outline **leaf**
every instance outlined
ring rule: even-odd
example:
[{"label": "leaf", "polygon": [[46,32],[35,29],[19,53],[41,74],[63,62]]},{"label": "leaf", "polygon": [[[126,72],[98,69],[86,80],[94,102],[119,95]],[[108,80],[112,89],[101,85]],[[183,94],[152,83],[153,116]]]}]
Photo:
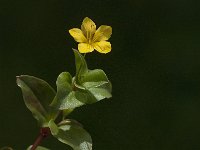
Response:
[{"label": "leaf", "polygon": [[93,70],[88,70],[88,72],[83,75],[80,81],[81,84],[87,82],[98,82],[103,81],[107,82],[109,81],[104,71],[100,69],[95,69]]},{"label": "leaf", "polygon": [[30,111],[31,111],[33,115],[43,127],[49,120],[54,119],[54,116],[55,118],[57,112],[50,107],[49,106],[50,102],[54,99],[55,95],[55,92],[53,88],[46,82],[45,81],[35,77],[26,75],[22,75],[17,77],[17,85],[21,88],[25,104]]},{"label": "leaf", "polygon": [[62,124],[62,125],[58,127],[54,122],[52,119],[49,123],[49,127],[53,136],[57,138],[57,139],[63,143],[64,143],[70,146],[75,150],[92,150],[92,141],[91,137],[88,132],[79,125],[76,123],[70,122],[69,120],[66,124]]},{"label": "leaf", "polygon": [[51,104],[52,107],[60,108],[59,107],[62,102],[69,94],[72,90],[72,78],[70,74],[71,73],[66,72],[62,72],[58,77],[56,82],[57,88],[57,92],[55,98]]},{"label": "leaf", "polygon": [[105,98],[111,98],[112,96],[110,92],[106,89],[102,88],[90,88],[89,90],[94,96],[98,101],[101,100]]},{"label": "leaf", "polygon": [[112,86],[106,75],[103,70],[99,69],[94,69],[96,70],[91,70],[84,74],[80,81],[83,87],[84,87],[99,101],[105,98],[109,98],[113,96],[111,95],[112,87]]},{"label": "leaf", "polygon": [[[40,146],[39,146],[35,149],[38,150],[50,150],[50,149]],[[30,145],[27,149],[27,150],[31,150],[32,145]]]},{"label": "leaf", "polygon": [[[56,82],[57,88],[57,92],[55,97],[52,103],[51,102],[51,106],[55,108],[56,109],[60,109],[60,105],[64,103],[63,102],[68,96],[71,91],[72,93],[72,78],[70,73],[68,72],[62,72],[58,77]],[[63,111],[63,118],[64,118],[68,115],[74,110],[72,109],[66,109],[64,110]]]},{"label": "leaf", "polygon": [[83,56],[82,57],[82,53],[81,55],[77,50],[73,49],[75,57],[76,71],[76,81],[77,83],[80,79],[80,77],[88,71],[87,64]]},{"label": "leaf", "polygon": [[94,96],[89,92],[85,90],[81,90],[77,91],[73,91],[64,99],[62,105],[61,103],[60,108],[61,110],[68,109],[73,109],[77,107],[79,107],[85,104],[90,104],[96,102],[96,100]]}]

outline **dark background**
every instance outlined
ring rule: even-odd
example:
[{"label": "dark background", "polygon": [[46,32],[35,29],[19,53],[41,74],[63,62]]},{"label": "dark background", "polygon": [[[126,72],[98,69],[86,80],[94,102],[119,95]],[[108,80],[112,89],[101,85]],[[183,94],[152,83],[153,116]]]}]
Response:
[{"label": "dark background", "polygon": [[[0,0],[0,112],[0,147],[6,146],[10,146],[17,150],[24,150],[28,145],[32,144],[38,134],[38,128],[36,122],[24,104],[21,93],[15,82],[15,75],[28,74],[44,79],[56,88],[55,83],[56,79],[60,72],[67,71],[75,74],[74,57],[71,48],[76,48],[77,44],[69,35],[68,30],[74,27],[80,27],[82,21],[84,17],[88,16],[99,26],[104,24],[113,26],[113,34],[110,40],[112,44],[112,52],[106,55],[95,52],[87,55],[86,58],[90,69],[101,68],[105,71],[112,82],[113,86],[113,98],[110,100],[105,100],[95,104],[82,107],[75,110],[70,116],[82,123],[91,135],[93,139],[94,150],[200,150],[200,144],[200,25],[200,5],[194,0],[176,0],[172,1],[166,0],[159,1],[137,0],[107,0],[99,1],[89,0],[85,1],[55,0]],[[51,138],[45,140],[42,144],[52,149],[70,149],[63,144]]]}]

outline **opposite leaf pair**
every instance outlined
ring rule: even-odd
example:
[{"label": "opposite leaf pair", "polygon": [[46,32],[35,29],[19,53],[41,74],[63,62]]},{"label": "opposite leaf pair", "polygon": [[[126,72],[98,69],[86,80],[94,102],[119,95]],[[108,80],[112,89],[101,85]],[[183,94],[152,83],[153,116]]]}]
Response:
[{"label": "opposite leaf pair", "polygon": [[111,84],[103,70],[99,69],[92,70],[88,70],[86,62],[84,58],[78,51],[74,50],[75,57],[76,61],[76,76],[72,78],[72,77],[69,72],[64,72],[59,75],[56,83],[57,85],[57,93],[55,98],[51,106],[55,107],[61,110],[72,109],[81,106],[85,104],[91,104],[96,102],[105,98],[110,98],[111,96]]}]

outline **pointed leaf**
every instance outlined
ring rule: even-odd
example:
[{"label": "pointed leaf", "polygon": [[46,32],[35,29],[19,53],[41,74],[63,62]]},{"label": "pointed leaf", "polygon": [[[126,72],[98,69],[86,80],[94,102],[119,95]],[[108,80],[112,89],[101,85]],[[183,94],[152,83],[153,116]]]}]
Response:
[{"label": "pointed leaf", "polygon": [[32,112],[34,117],[38,120],[41,125],[43,125],[49,121],[51,119],[52,119],[55,114],[55,113],[49,105],[52,100],[53,100],[55,96],[55,92],[51,86],[46,82],[45,81],[35,77],[26,75],[22,75],[17,77],[17,85],[21,88],[24,100],[25,103],[28,109]]},{"label": "pointed leaf", "polygon": [[56,83],[57,87],[57,91],[56,96],[52,103],[51,104],[52,108],[53,107],[59,108],[62,102],[69,94],[72,90],[72,78],[70,74],[71,73],[66,72],[62,72],[58,77]]},{"label": "pointed leaf", "polygon": [[54,136],[60,141],[70,146],[75,150],[92,150],[92,141],[91,137],[87,131],[77,124],[75,123],[69,122],[58,127],[53,121],[50,121],[49,124],[50,129],[53,136]]},{"label": "pointed leaf", "polygon": [[88,71],[87,64],[83,56],[82,57],[82,53],[81,55],[77,50],[73,49],[75,57],[76,71],[76,80],[78,83],[82,75],[86,73]]},{"label": "pointed leaf", "polygon": [[[72,78],[70,74],[71,73],[66,72],[62,72],[58,77],[56,82],[57,88],[57,92],[55,98],[51,104],[51,106],[55,108],[56,109],[60,109],[60,106],[63,102],[68,96],[69,94],[72,90]],[[64,118],[68,115],[74,110],[72,109],[65,109],[63,112],[63,118]]]}]

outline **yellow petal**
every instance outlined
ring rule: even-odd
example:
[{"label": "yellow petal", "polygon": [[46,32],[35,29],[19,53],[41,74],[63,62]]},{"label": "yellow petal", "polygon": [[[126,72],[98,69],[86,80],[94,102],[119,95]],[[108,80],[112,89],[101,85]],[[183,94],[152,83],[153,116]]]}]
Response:
[{"label": "yellow petal", "polygon": [[98,52],[103,53],[107,53],[111,51],[111,43],[106,41],[99,41],[101,42],[97,42],[93,44],[95,50],[96,49]]},{"label": "yellow petal", "polygon": [[112,27],[111,26],[101,25],[97,30],[94,35],[93,40],[93,42],[104,41],[109,39],[112,33]]},{"label": "yellow petal", "polygon": [[78,49],[80,53],[88,53],[93,51],[94,49],[92,45],[85,43],[81,43],[79,44],[78,45]]},{"label": "yellow petal", "polygon": [[87,39],[91,39],[93,36],[96,30],[96,25],[95,24],[90,18],[86,17],[85,17],[83,21],[81,26],[81,30],[82,30],[84,34]]},{"label": "yellow petal", "polygon": [[76,40],[74,41],[81,42],[86,42],[87,41],[86,38],[81,30],[77,28],[72,28],[74,29],[70,29],[69,32],[71,36]]}]

